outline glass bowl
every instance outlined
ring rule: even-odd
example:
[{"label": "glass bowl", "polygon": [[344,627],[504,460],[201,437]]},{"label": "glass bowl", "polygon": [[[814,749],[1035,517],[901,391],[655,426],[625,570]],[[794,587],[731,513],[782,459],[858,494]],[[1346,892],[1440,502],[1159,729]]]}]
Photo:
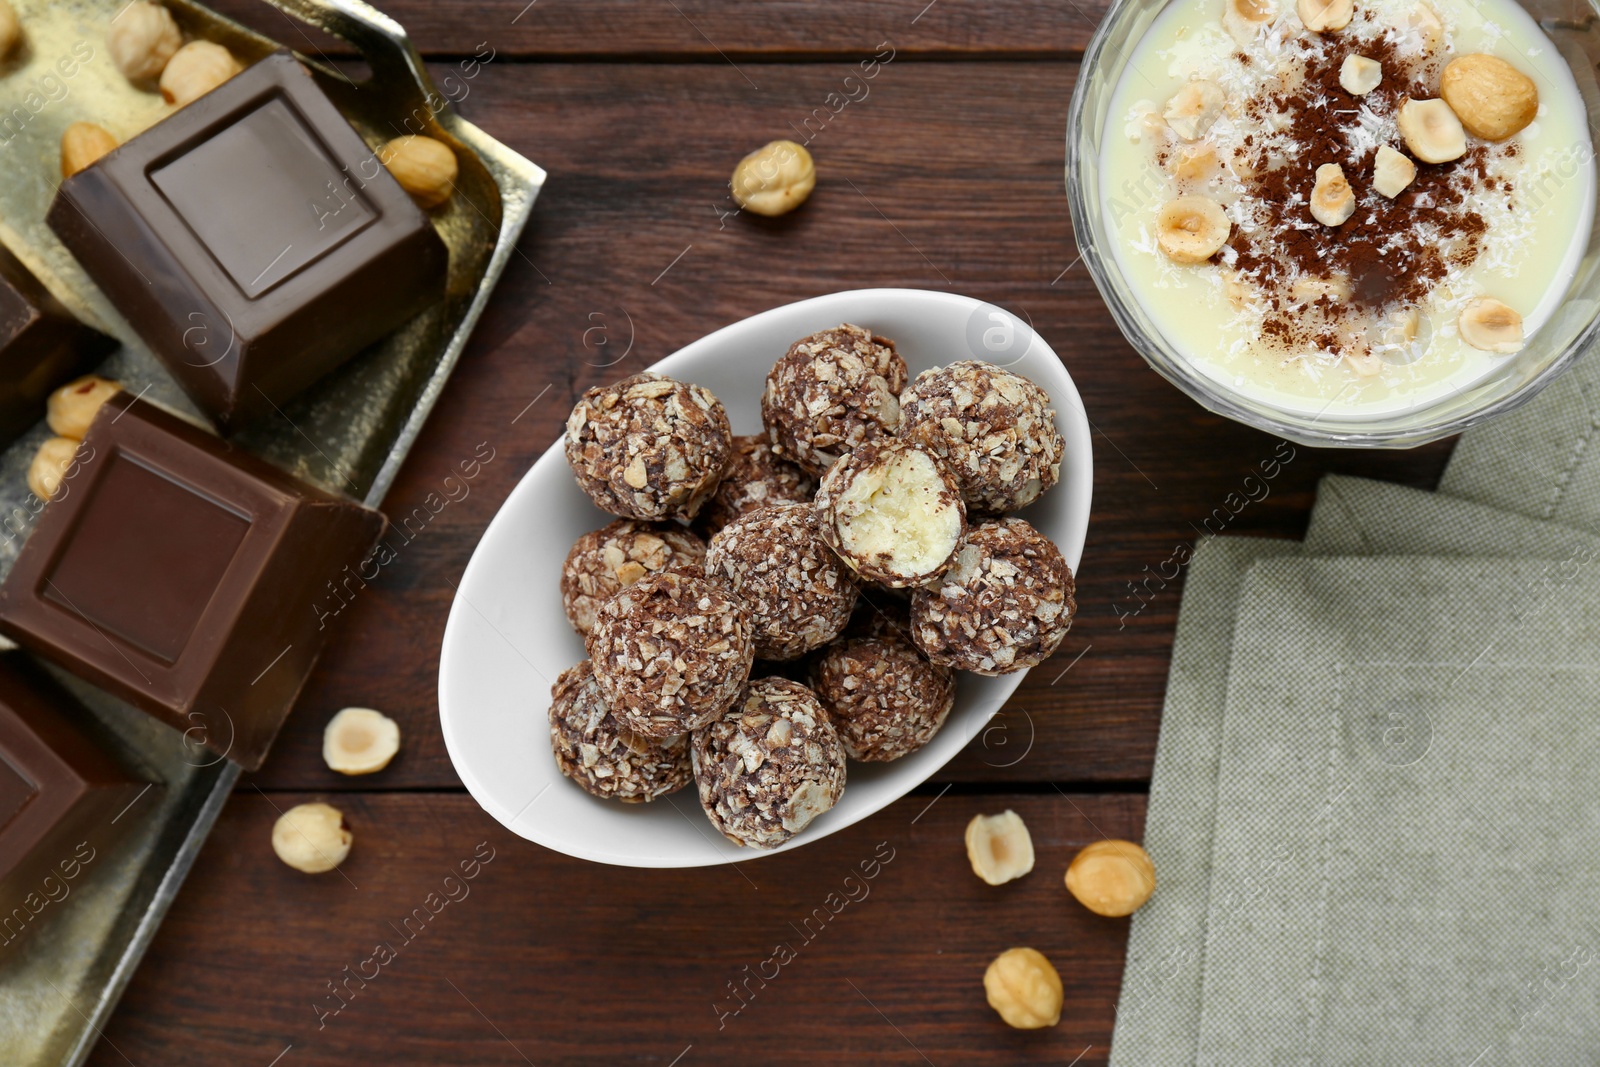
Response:
[{"label": "glass bowl", "polygon": [[[1525,403],[1582,356],[1600,330],[1600,210],[1594,213],[1583,252],[1558,311],[1529,337],[1526,346],[1481,379],[1425,405],[1399,412],[1358,418],[1339,414],[1306,415],[1289,412],[1227,389],[1196,366],[1162,334],[1121,269],[1112,244],[1117,238],[1101,205],[1101,152],[1108,136],[1123,136],[1124,119],[1107,113],[1128,56],[1170,0],[1118,0],[1095,32],[1083,58],[1068,117],[1066,183],[1075,237],[1086,266],[1122,333],[1152,368],[1208,410],[1308,446],[1409,448],[1455,434]],[[1590,131],[1600,128],[1600,88],[1595,75],[1600,55],[1600,5],[1592,0],[1522,0],[1521,4],[1556,47],[1540,59],[1567,64],[1582,96]]]}]

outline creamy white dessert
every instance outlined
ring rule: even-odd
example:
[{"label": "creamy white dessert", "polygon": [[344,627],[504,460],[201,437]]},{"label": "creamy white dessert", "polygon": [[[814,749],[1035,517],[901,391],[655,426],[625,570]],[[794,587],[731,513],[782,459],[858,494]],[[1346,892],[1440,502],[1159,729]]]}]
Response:
[{"label": "creamy white dessert", "polygon": [[1426,406],[1502,368],[1555,312],[1588,238],[1595,194],[1593,153],[1581,98],[1564,61],[1524,10],[1508,0],[1174,0],[1130,51],[1114,94],[1101,162],[1102,203],[1126,283],[1170,343],[1220,387],[1260,403],[1299,415],[1380,416]]}]

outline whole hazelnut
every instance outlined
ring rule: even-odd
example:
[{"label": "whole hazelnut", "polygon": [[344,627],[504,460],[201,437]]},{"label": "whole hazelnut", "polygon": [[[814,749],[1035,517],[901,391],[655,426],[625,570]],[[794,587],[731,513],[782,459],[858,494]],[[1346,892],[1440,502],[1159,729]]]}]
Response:
[{"label": "whole hazelnut", "polygon": [[306,873],[320,873],[334,869],[347,858],[354,837],[345,824],[341,812],[325,803],[308,803],[299,805],[282,814],[273,827],[271,839],[274,852],[288,866]]},{"label": "whole hazelnut", "polygon": [[63,178],[70,178],[118,147],[118,143],[114,135],[102,127],[89,122],[73,122],[63,133],[60,145],[60,167]]},{"label": "whole hazelnut", "polygon": [[48,501],[56,494],[73,462],[80,442],[66,437],[59,436],[48,439],[41,444],[30,465],[27,475],[27,483],[31,491],[42,500]]},{"label": "whole hazelnut", "polygon": [[86,435],[89,427],[102,405],[123,388],[120,383],[94,375],[87,375],[61,386],[50,395],[47,402],[47,423],[53,432],[64,437],[81,441]]},{"label": "whole hazelnut", "polygon": [[406,135],[388,142],[380,152],[380,159],[396,180],[421,208],[432,209],[450,199],[459,170],[455,152],[447,145],[436,139],[420,135]]},{"label": "whole hazelnut", "polygon": [[1123,917],[1131,914],[1144,904],[1154,892],[1156,885],[1153,863],[1143,848],[1131,842],[1107,839],[1096,842],[1083,849],[1071,862],[1065,876],[1066,887],[1075,898],[1093,913],[1108,917]]},{"label": "whole hazelnut", "polygon": [[152,81],[159,77],[171,58],[183,45],[182,34],[171,14],[164,7],[146,0],[137,0],[129,4],[113,19],[106,43],[114,64],[130,81],[139,83]]},{"label": "whole hazelnut", "polygon": [[775,140],[744,157],[736,167],[730,183],[733,198],[743,209],[769,217],[780,216],[796,208],[808,198],[815,186],[816,176],[813,159],[805,147],[789,140]]},{"label": "whole hazelnut", "polygon": [[21,42],[23,34],[20,19],[8,0],[0,0],[0,59],[8,58],[16,51]]},{"label": "whole hazelnut", "polygon": [[1056,970],[1046,957],[1033,948],[1009,948],[988,965],[983,981],[988,1002],[1008,1025],[1020,1029],[1038,1029],[1059,1023],[1064,996],[1063,984]]},{"label": "whole hazelnut", "polygon": [[165,102],[178,107],[184,106],[227,81],[243,69],[227,48],[209,41],[197,40],[184,45],[173,54],[160,74],[159,86]]},{"label": "whole hazelnut", "polygon": [[1506,140],[1528,126],[1538,114],[1539,91],[1533,80],[1506,61],[1491,55],[1477,53],[1458,57],[1447,64],[1441,76],[1439,95],[1453,110],[1467,131],[1483,139],[1496,142]]}]

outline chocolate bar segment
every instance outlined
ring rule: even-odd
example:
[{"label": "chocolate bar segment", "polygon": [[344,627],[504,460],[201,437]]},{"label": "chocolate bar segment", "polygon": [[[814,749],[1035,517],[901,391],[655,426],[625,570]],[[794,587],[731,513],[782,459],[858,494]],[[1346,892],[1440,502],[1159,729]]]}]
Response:
[{"label": "chocolate bar segment", "polygon": [[449,254],[433,227],[300,64],[285,52],[260,61],[63,182],[47,216],[51,227],[200,407],[228,434],[258,419],[443,297]]},{"label": "chocolate bar segment", "polygon": [[47,395],[57,387],[93,369],[117,346],[114,340],[79,322],[10,251],[0,246],[0,447],[8,444],[44,417]]},{"label": "chocolate bar segment", "polygon": [[0,633],[123,698],[251,769],[258,767],[321,651],[327,632],[318,597],[343,569],[361,564],[386,526],[382,514],[315,488],[148,403],[121,393],[102,407],[78,455],[78,471],[49,502],[0,591]]}]

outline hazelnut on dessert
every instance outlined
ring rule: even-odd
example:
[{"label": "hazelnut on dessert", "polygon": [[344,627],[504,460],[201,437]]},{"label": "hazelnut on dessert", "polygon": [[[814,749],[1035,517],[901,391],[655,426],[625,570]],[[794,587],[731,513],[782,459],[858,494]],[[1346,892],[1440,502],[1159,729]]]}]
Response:
[{"label": "hazelnut on dessert", "polygon": [[1251,43],[1263,28],[1272,22],[1276,13],[1273,0],[1225,0],[1222,22],[1224,27],[1238,44],[1244,45]]},{"label": "hazelnut on dessert", "polygon": [[1354,11],[1353,0],[1297,0],[1296,11],[1306,28],[1317,33],[1333,32],[1345,28],[1351,21]]},{"label": "hazelnut on dessert", "polygon": [[678,525],[664,523],[656,524],[620,519],[602,528],[585,534],[575,542],[563,565],[561,580],[562,603],[569,622],[580,635],[589,633],[600,605],[623,589],[650,575],[671,571],[702,576],[706,547],[698,537]]},{"label": "hazelnut on dessert", "polygon": [[752,511],[778,503],[811,501],[816,491],[816,480],[797,465],[777,455],[767,438],[761,434],[733,437],[733,451],[715,491],[701,513],[702,527],[710,536],[735,519]]},{"label": "hazelnut on dessert", "polygon": [[723,406],[707,389],[647,371],[584,393],[566,422],[564,451],[579,485],[601,509],[623,517],[650,521],[693,517],[715,489],[732,449],[732,436]]},{"label": "hazelnut on dessert", "polygon": [[1186,84],[1170,99],[1162,116],[1170,128],[1185,141],[1195,141],[1202,137],[1222,113],[1226,102],[1225,92],[1216,83],[1197,79]]},{"label": "hazelnut on dessert", "polygon": [[1341,166],[1335,162],[1319,165],[1316,171],[1316,178],[1309,203],[1310,213],[1318,222],[1331,227],[1337,227],[1348,221],[1354,212],[1356,205],[1355,195],[1345,176]]},{"label": "hazelnut on dessert", "polygon": [[1396,117],[1397,126],[1408,148],[1417,159],[1429,163],[1444,163],[1460,158],[1466,151],[1465,132],[1461,122],[1448,103],[1441,99],[1420,100],[1408,98],[1401,104]]},{"label": "hazelnut on dessert", "polygon": [[1220,251],[1230,236],[1232,224],[1221,204],[1205,197],[1191,195],[1179,197],[1163,205],[1156,216],[1155,234],[1159,248],[1174,262],[1187,265],[1204,263]]},{"label": "hazelnut on dessert", "polygon": [[966,512],[957,480],[933,454],[906,441],[887,438],[859,448],[836,463],[823,478],[814,502],[822,537],[853,571],[872,581],[900,589],[923,585],[941,575],[955,554],[966,527]]},{"label": "hazelnut on dessert", "polygon": [[951,669],[928,662],[907,638],[888,631],[877,636],[840,640],[827,647],[811,666],[810,685],[832,717],[849,757],[860,761],[881,762],[898,759],[925,746],[937,733],[953,708],[955,681]]},{"label": "hazelnut on dessert", "polygon": [[1340,86],[1353,95],[1362,96],[1377,88],[1382,79],[1382,68],[1380,63],[1367,57],[1351,54],[1344,59],[1340,71]]},{"label": "hazelnut on dessert", "polygon": [[1403,43],[1416,45],[1419,51],[1426,55],[1430,55],[1441,47],[1444,41],[1444,27],[1437,13],[1427,0],[1419,0],[1408,14],[1402,27],[1408,37]]},{"label": "hazelnut on dessert", "polygon": [[1192,143],[1179,146],[1170,154],[1167,165],[1169,172],[1180,181],[1196,182],[1206,180],[1218,171],[1219,161],[1215,148],[1208,143]]},{"label": "hazelnut on dessert", "polygon": [[1472,347],[1496,354],[1509,354],[1519,351],[1524,345],[1523,324],[1521,314],[1495,298],[1481,297],[1470,301],[1461,312],[1458,325],[1463,340]]},{"label": "hazelnut on dessert", "polygon": [[681,789],[692,780],[687,737],[681,734],[662,739],[646,738],[628,731],[612,713],[594,675],[591,661],[586,660],[562,673],[552,688],[549,724],[554,758],[561,772],[593,796],[629,803],[648,802]]},{"label": "hazelnut on dessert", "polygon": [[1452,59],[1441,75],[1440,96],[1451,108],[1467,131],[1478,137],[1495,142],[1506,140],[1528,126],[1537,115],[1539,100],[1538,90],[1533,80],[1506,61],[1495,56],[1478,53]]},{"label": "hazelnut on dessert", "polygon": [[900,423],[899,395],[907,381],[907,367],[892,341],[850,323],[798,339],[770,370],[761,403],[762,420],[776,453],[816,476],[827,470],[840,455],[877,438],[895,433]]},{"label": "hazelnut on dessert", "polygon": [[1375,155],[1371,184],[1373,189],[1382,195],[1392,199],[1409,187],[1416,177],[1416,165],[1406,156],[1388,145],[1381,145]]}]

